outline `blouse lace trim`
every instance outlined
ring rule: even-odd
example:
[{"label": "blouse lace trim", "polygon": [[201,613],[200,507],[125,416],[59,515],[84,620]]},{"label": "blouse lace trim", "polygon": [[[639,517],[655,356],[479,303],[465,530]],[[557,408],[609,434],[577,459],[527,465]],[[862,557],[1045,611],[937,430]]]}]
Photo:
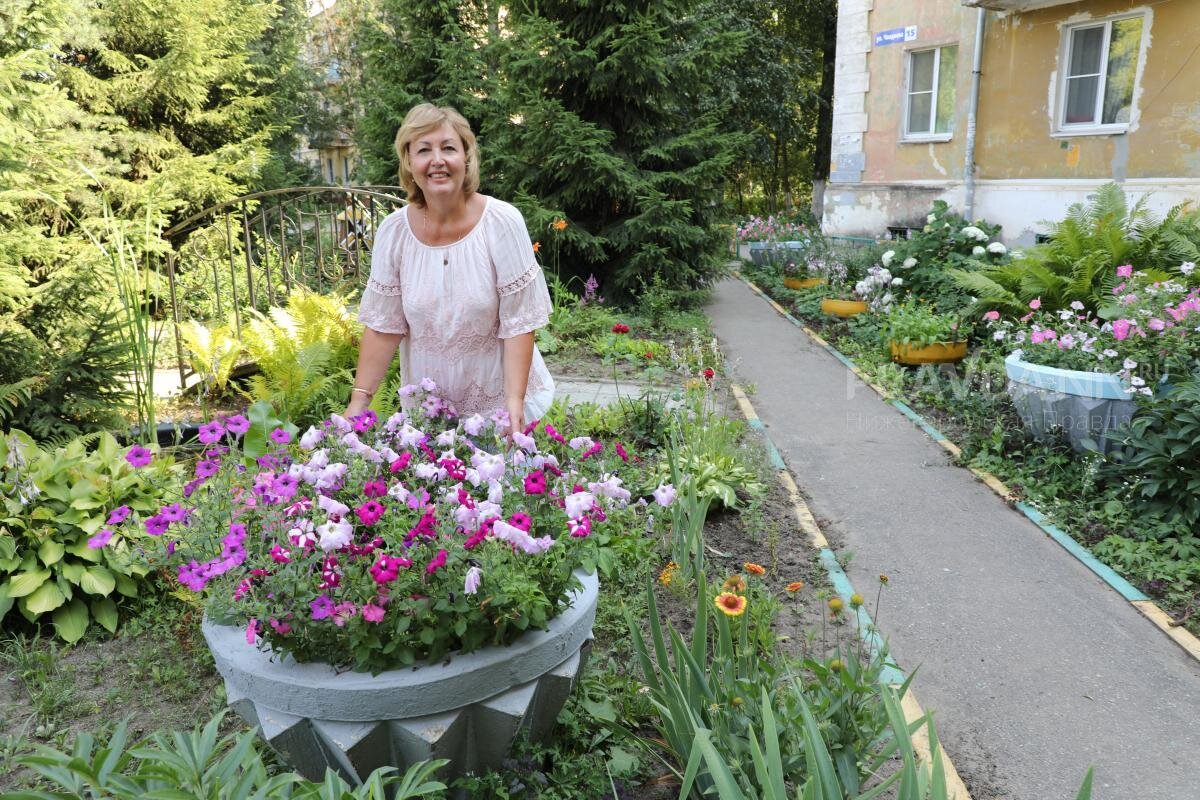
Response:
[{"label": "blouse lace trim", "polygon": [[400,297],[402,294],[401,286],[397,284],[385,284],[378,281],[373,278],[368,278],[367,284],[367,288],[381,295],[389,297]]},{"label": "blouse lace trim", "polygon": [[533,263],[519,276],[515,279],[498,287],[498,294],[502,297],[509,296],[521,291],[531,284],[536,280],[540,268],[537,263]]}]

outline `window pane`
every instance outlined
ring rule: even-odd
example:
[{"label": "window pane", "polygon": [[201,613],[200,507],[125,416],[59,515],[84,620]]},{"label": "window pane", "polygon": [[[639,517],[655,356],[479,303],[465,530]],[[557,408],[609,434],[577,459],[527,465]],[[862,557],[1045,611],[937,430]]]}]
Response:
[{"label": "window pane", "polygon": [[1123,123],[1129,121],[1132,104],[1134,82],[1144,19],[1137,17],[1113,22],[1109,49],[1102,115],[1102,123]]},{"label": "window pane", "polygon": [[1099,77],[1087,77],[1083,78],[1072,78],[1067,80],[1064,124],[1090,123],[1095,122],[1095,105],[1099,81]]},{"label": "window pane", "polygon": [[941,49],[938,77],[935,130],[936,133],[952,133],[954,125],[954,114],[956,75],[957,46],[950,46]]},{"label": "window pane", "polygon": [[933,75],[935,50],[925,51],[911,53],[911,65],[910,92],[916,92],[929,91],[933,90]]},{"label": "window pane", "polygon": [[1082,75],[1097,75],[1101,72],[1100,63],[1103,48],[1104,26],[1073,30],[1071,38],[1068,77]]},{"label": "window pane", "polygon": [[917,94],[911,94],[909,98],[908,133],[930,133],[930,113],[934,94],[928,92]]}]

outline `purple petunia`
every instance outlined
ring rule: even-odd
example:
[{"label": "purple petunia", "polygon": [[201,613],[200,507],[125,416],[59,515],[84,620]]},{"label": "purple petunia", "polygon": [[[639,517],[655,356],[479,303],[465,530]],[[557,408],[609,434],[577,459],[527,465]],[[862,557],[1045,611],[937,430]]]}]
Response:
[{"label": "purple petunia", "polygon": [[250,429],[250,423],[248,419],[242,415],[238,414],[230,417],[225,420],[225,429],[236,436],[244,435]]},{"label": "purple petunia", "polygon": [[309,603],[311,611],[311,616],[313,620],[317,620],[326,619],[332,616],[334,609],[334,605],[331,599],[326,595],[322,594]]},{"label": "purple petunia", "polygon": [[213,460],[205,459],[197,462],[195,470],[196,477],[202,479],[211,477],[219,471],[221,462]]},{"label": "purple petunia", "polygon": [[100,549],[107,545],[114,534],[113,530],[107,528],[103,528],[88,540],[87,545],[88,549]]},{"label": "purple petunia", "polygon": [[139,468],[147,466],[151,462],[152,455],[151,451],[145,447],[140,445],[135,445],[126,452],[125,459],[129,464],[135,468]]},{"label": "purple petunia", "polygon": [[275,428],[269,435],[270,440],[274,443],[280,445],[288,444],[292,438],[291,434],[286,430],[282,428]]},{"label": "purple petunia", "polygon": [[170,523],[165,519],[158,515],[145,519],[144,524],[147,534],[154,536],[160,536],[168,530]]},{"label": "purple petunia", "polygon": [[160,517],[169,523],[175,523],[185,521],[187,517],[187,509],[177,503],[174,503],[161,508],[158,515]]},{"label": "purple petunia", "polygon": [[198,437],[201,442],[205,444],[211,444],[220,440],[225,433],[225,429],[219,421],[212,421],[201,426],[199,430]]},{"label": "purple petunia", "polygon": [[125,521],[131,515],[131,508],[127,505],[122,505],[110,512],[109,516],[107,520],[107,524],[119,524]]}]

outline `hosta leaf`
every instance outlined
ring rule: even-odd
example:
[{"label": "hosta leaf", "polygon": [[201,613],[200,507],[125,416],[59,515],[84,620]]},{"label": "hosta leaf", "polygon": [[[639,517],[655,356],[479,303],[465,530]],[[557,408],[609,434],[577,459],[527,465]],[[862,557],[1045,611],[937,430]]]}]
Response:
[{"label": "hosta leaf", "polygon": [[8,591],[9,597],[18,598],[32,594],[49,579],[51,574],[49,570],[37,570],[24,572],[13,575],[9,582],[9,587]]},{"label": "hosta leaf", "polygon": [[52,619],[58,635],[69,643],[73,643],[81,639],[89,626],[89,613],[86,605],[81,600],[77,599],[60,608],[53,614]]},{"label": "hosta leaf", "polygon": [[65,602],[66,598],[54,581],[45,581],[33,593],[22,599],[22,603],[27,611],[35,615],[43,614],[58,608]]},{"label": "hosta leaf", "polygon": [[60,541],[50,539],[43,542],[38,550],[38,555],[43,564],[47,566],[52,566],[60,561],[65,551],[65,547]]},{"label": "hosta leaf", "polygon": [[8,594],[8,583],[0,584],[0,621],[1,623],[15,602]]},{"label": "hosta leaf", "polygon": [[74,584],[78,585],[85,571],[85,565],[73,561],[69,561],[62,564],[59,569],[61,575]]},{"label": "hosta leaf", "polygon": [[112,572],[101,566],[92,566],[87,568],[80,581],[80,587],[86,593],[107,596],[114,590],[116,582]]},{"label": "hosta leaf", "polygon": [[100,625],[110,632],[115,632],[118,624],[118,616],[116,604],[110,597],[107,597],[91,601],[90,607],[93,616]]},{"label": "hosta leaf", "polygon": [[115,577],[115,586],[117,591],[121,594],[128,597],[136,597],[138,593],[136,582],[130,577],[123,574],[117,573]]}]

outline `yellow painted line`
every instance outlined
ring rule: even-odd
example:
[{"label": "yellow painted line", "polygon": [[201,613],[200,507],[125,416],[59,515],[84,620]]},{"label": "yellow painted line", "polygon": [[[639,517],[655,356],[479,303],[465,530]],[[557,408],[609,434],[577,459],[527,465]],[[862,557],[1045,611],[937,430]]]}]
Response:
[{"label": "yellow painted line", "polygon": [[798,487],[789,471],[783,470],[779,472],[781,482],[788,492],[793,505],[794,513],[801,528],[807,536],[811,545],[817,549],[825,548],[829,546],[814,517],[799,491]]},{"label": "yellow painted line", "polygon": [[973,467],[969,467],[970,471],[1004,500],[1008,501],[1017,499],[1015,493],[996,477],[989,472]]},{"label": "yellow painted line", "polygon": [[[950,800],[971,800],[970,795],[949,756],[942,747],[942,763],[946,780],[947,794]],[[913,746],[920,761],[932,767],[932,755],[927,726],[922,726],[912,737]],[[910,688],[902,699],[902,708],[907,722],[911,723],[926,716]]]},{"label": "yellow painted line", "polygon": [[790,313],[776,301],[768,297],[766,298],[770,304],[781,316],[786,316]]},{"label": "yellow painted line", "polygon": [[1172,618],[1167,614],[1152,601],[1145,600],[1143,601],[1132,601],[1132,604],[1165,633],[1170,637],[1194,658],[1200,661],[1200,640],[1183,626],[1174,624]]},{"label": "yellow painted line", "polygon": [[962,455],[959,447],[948,439],[942,438],[936,442],[951,454],[956,458]]},{"label": "yellow painted line", "polygon": [[758,419],[757,415],[744,392],[737,384],[731,384],[731,389],[739,406],[741,411],[748,421]]}]

